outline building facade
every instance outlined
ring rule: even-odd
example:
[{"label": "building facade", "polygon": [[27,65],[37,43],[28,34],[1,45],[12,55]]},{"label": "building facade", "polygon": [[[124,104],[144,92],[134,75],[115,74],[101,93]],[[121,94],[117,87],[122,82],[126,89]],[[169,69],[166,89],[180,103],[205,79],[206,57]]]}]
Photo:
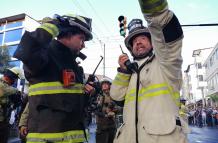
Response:
[{"label": "building facade", "polygon": [[[0,46],[4,46],[4,47],[8,48],[9,53],[10,57],[9,65],[13,67],[15,66],[17,67],[21,67],[21,69],[23,65],[22,62],[13,57],[13,55],[17,47],[20,42],[21,38],[25,31],[32,31],[36,29],[40,24],[38,21],[25,14],[19,14],[17,15],[11,16],[3,18],[0,18]],[[20,86],[20,81],[19,79],[17,86],[18,88],[22,88]]]},{"label": "building facade", "polygon": [[207,103],[214,107],[218,107],[218,43],[217,43],[213,50],[208,57],[205,62],[204,65],[206,69],[205,78],[206,81],[208,86],[208,89],[206,93],[206,96],[210,98],[210,102]]},{"label": "building facade", "polygon": [[202,49],[198,49],[193,51],[193,53],[192,57],[194,58],[194,62],[188,65],[187,69],[184,71],[183,82],[183,88],[182,93],[183,97],[187,100],[187,105],[191,108],[197,108],[195,107],[200,106],[204,107],[207,106],[208,98],[206,95],[207,91],[207,83],[205,79],[206,68],[203,65],[209,54],[212,50],[214,48],[206,48]]},{"label": "building facade", "polygon": [[0,18],[0,46],[5,46],[8,48],[9,52],[9,54],[11,57],[10,65],[12,66],[16,66],[21,67],[22,65],[22,63],[16,59],[12,57],[15,51],[16,50],[22,36],[25,31],[31,31],[35,29],[35,28],[39,26],[39,22],[38,22],[29,16],[25,14],[18,14],[20,15],[9,16],[11,17]]}]

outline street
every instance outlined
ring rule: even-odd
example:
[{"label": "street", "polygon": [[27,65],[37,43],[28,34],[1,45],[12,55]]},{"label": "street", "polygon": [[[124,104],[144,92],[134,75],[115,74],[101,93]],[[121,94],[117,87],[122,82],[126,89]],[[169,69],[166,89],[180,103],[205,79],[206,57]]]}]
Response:
[{"label": "street", "polygon": [[188,135],[189,143],[218,143],[218,128],[216,128],[202,127],[204,128],[194,127],[192,125],[191,130],[192,130],[191,134]]},{"label": "street", "polygon": [[[215,128],[204,127],[202,128],[191,126],[191,128],[192,132],[188,135],[189,143],[218,143],[218,128],[213,127]],[[90,138],[89,143],[95,143],[95,135],[96,127],[93,123],[90,127]],[[12,139],[7,143],[20,143],[18,139],[16,138]]]}]

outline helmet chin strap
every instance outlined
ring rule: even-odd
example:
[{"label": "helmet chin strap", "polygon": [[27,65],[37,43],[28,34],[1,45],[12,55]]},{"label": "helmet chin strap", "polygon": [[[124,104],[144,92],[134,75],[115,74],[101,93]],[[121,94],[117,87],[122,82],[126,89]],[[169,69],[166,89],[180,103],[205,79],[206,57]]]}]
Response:
[{"label": "helmet chin strap", "polygon": [[148,55],[150,57],[151,56],[155,53],[153,53],[153,47],[149,52],[139,56],[134,56],[136,55],[132,54],[134,58],[134,60],[140,60],[146,58]]}]

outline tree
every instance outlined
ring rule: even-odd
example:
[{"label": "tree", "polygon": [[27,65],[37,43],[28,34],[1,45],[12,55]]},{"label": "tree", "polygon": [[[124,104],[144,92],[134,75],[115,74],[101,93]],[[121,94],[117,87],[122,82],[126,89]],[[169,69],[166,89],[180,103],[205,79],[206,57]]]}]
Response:
[{"label": "tree", "polygon": [[2,45],[4,46],[0,46],[0,73],[4,73],[3,72],[5,69],[10,67],[9,63],[10,59],[10,57],[8,49],[6,45]]},{"label": "tree", "polygon": [[211,95],[210,97],[214,103],[215,102],[218,101],[218,96],[216,95]]}]

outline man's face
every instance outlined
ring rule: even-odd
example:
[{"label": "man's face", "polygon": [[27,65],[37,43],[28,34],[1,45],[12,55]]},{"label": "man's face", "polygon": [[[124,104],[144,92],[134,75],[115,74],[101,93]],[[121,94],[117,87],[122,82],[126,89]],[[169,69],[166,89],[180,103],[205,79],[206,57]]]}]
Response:
[{"label": "man's face", "polygon": [[14,80],[13,80],[9,77],[4,75],[2,78],[8,85],[13,85],[17,80],[18,79]]},{"label": "man's face", "polygon": [[102,87],[102,91],[106,93],[109,93],[110,89],[110,84],[106,83],[103,83],[101,87]]},{"label": "man's face", "polygon": [[84,48],[85,46],[85,42],[84,44],[85,39],[85,35],[83,34],[75,34],[77,35],[72,35],[74,36],[69,37],[68,42],[68,47],[73,51],[77,51],[78,52]]},{"label": "man's face", "polygon": [[141,35],[137,36],[137,37],[133,39],[132,44],[133,46],[132,51],[134,55],[134,56],[138,57],[148,54],[152,48],[152,46],[150,40],[147,36],[143,35]]}]

